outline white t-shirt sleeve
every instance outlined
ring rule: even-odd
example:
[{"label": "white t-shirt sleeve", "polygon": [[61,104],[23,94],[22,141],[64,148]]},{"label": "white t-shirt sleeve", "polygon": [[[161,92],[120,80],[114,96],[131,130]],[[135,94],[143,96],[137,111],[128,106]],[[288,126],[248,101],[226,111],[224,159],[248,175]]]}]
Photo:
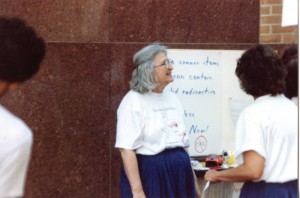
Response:
[{"label": "white t-shirt sleeve", "polygon": [[143,116],[140,98],[138,97],[137,93],[129,92],[123,99],[118,109],[117,114],[117,129],[116,142],[115,147],[120,148],[124,148],[128,149],[133,150],[141,146],[142,146],[142,140],[143,120]]},{"label": "white t-shirt sleeve", "polygon": [[247,111],[247,108],[246,110],[242,112],[238,120],[236,130],[236,155],[235,157],[239,165],[243,163],[243,152],[252,150],[257,152],[260,155],[265,158],[266,158],[266,150],[264,147],[264,135],[262,127],[263,127],[260,123],[258,118],[256,114],[256,116],[251,112]]},{"label": "white t-shirt sleeve", "polygon": [[27,171],[29,163],[32,142],[32,138],[29,133],[28,137],[21,139],[24,141],[17,147],[16,147],[6,154],[6,156],[2,156],[1,160],[0,177],[1,177],[0,182],[0,197],[19,197],[23,196],[26,176]]},{"label": "white t-shirt sleeve", "polygon": [[31,153],[32,139],[32,133],[31,131],[24,122],[6,110],[4,107],[0,106],[0,197],[22,197],[23,195],[26,176]]}]

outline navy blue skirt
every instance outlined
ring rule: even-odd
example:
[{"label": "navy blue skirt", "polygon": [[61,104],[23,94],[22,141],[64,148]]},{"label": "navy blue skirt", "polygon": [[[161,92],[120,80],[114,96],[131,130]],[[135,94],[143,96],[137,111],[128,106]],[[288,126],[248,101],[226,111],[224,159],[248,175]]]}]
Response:
[{"label": "navy blue skirt", "polygon": [[[186,151],[182,148],[176,148],[172,149],[167,149],[160,153],[155,155],[143,155],[137,154],[138,165],[139,167],[139,171],[144,191],[147,198],[195,198],[196,194],[193,174],[192,170],[189,156]],[[129,182],[125,173],[124,168],[122,168],[121,175],[121,198],[132,198],[132,194]]]},{"label": "navy blue skirt", "polygon": [[259,182],[245,182],[241,190],[240,198],[298,198],[298,180],[288,181],[290,182],[280,183],[267,183],[263,181]]}]

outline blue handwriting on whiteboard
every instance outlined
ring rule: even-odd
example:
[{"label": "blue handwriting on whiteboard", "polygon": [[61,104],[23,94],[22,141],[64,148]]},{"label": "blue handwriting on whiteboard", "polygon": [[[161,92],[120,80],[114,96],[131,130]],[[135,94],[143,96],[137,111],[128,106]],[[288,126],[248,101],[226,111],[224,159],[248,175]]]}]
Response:
[{"label": "blue handwriting on whiteboard", "polygon": [[180,90],[180,92],[178,87],[176,88],[171,87],[170,90],[172,92],[176,94],[180,94],[180,93],[184,95],[215,95],[216,93],[216,91],[214,90],[210,90],[207,88],[206,88],[203,90],[197,90],[193,88],[191,88],[188,90]]},{"label": "blue handwriting on whiteboard", "polygon": [[193,134],[200,133],[208,132],[209,126],[208,124],[205,128],[200,128],[198,125],[194,124],[192,124],[190,130],[189,129],[189,134]]},{"label": "blue handwriting on whiteboard", "polygon": [[219,62],[218,61],[210,60],[210,57],[207,56],[206,60],[203,62],[203,65],[208,66],[219,66]]},{"label": "blue handwriting on whiteboard", "polygon": [[184,80],[185,78],[185,76],[183,75],[178,75],[174,74],[176,75],[172,75],[172,78],[175,80]]},{"label": "blue handwriting on whiteboard", "polygon": [[[205,60],[202,62],[202,65],[207,66],[219,66],[219,62],[215,60],[212,60],[212,58],[208,56],[207,56]],[[201,63],[198,61],[184,60],[180,60],[178,61],[179,65],[186,65],[197,66],[201,65]],[[174,64],[174,60],[173,63],[171,64]]]},{"label": "blue handwriting on whiteboard", "polygon": [[[213,77],[209,76],[206,75],[202,72],[201,76],[199,73],[199,75],[193,74],[195,75],[189,75],[187,79],[190,80],[209,80],[209,81],[213,80]],[[173,77],[172,78],[175,80],[184,80],[187,78],[184,75],[180,74],[175,74],[171,76]]]},{"label": "blue handwriting on whiteboard", "polygon": [[196,115],[192,112],[188,112],[187,110],[184,110],[184,116],[186,117],[190,117],[188,118],[193,117]]},{"label": "blue handwriting on whiteboard", "polygon": [[207,76],[202,73],[201,75],[189,75],[189,80],[212,80],[212,77],[211,76]]},{"label": "blue handwriting on whiteboard", "polygon": [[200,65],[200,63],[196,61],[181,60],[180,60],[179,59],[179,64],[182,65]]},{"label": "blue handwriting on whiteboard", "polygon": [[176,94],[178,94],[179,88],[174,89],[171,87],[170,91]]},{"label": "blue handwriting on whiteboard", "polygon": [[[207,88],[206,88],[203,90],[199,90],[192,88],[188,89],[190,90],[182,90],[182,94],[185,95],[212,95],[216,94],[215,90],[210,90]],[[177,91],[178,93],[178,90]]]}]

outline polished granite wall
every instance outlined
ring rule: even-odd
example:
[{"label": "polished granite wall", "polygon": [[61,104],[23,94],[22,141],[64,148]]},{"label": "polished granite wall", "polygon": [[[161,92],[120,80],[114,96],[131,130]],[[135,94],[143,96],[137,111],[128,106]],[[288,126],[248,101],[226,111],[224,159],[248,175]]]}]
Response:
[{"label": "polished granite wall", "polygon": [[1,103],[21,118],[32,128],[34,135],[33,151],[27,179],[25,198],[98,198],[119,197],[119,172],[121,164],[119,153],[114,147],[115,138],[116,110],[120,101],[129,88],[128,84],[133,66],[131,58],[135,51],[151,42],[158,41],[166,44],[171,48],[216,49],[244,49],[259,42],[259,1],[254,0],[103,0],[0,0],[0,13],[4,16],[17,16],[23,18],[36,27],[37,31],[44,37],[47,43],[47,54],[40,71],[35,77],[1,99]]}]

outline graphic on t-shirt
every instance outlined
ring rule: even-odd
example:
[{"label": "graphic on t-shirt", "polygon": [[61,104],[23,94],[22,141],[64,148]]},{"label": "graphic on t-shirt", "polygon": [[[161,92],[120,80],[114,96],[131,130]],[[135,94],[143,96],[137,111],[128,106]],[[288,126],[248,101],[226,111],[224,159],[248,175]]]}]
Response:
[{"label": "graphic on t-shirt", "polygon": [[189,145],[187,132],[186,134],[184,123],[181,118],[175,108],[161,108],[162,109],[167,109],[167,111],[162,111],[161,114],[164,126],[165,127],[161,130],[166,134],[166,147],[168,147],[187,146]]},{"label": "graphic on t-shirt", "polygon": [[178,144],[178,140],[179,140],[178,136],[179,128],[178,130],[179,124],[176,120],[172,120],[168,122],[167,129],[167,142],[166,142],[168,147],[175,146],[179,145]]},{"label": "graphic on t-shirt", "polygon": [[183,144],[187,146],[189,145],[189,137],[188,139],[187,134],[184,130],[183,132],[181,132],[178,134],[181,138]]},{"label": "graphic on t-shirt", "polygon": [[177,122],[175,120],[174,122],[170,122],[169,127],[172,128],[177,128],[178,126]]},{"label": "graphic on t-shirt", "polygon": [[186,132],[184,131],[182,127],[182,123],[179,122],[177,118],[176,120],[168,120],[167,127],[166,126],[167,138],[166,143],[167,147],[170,147],[182,145],[182,144],[185,145],[187,144],[187,139]]}]

